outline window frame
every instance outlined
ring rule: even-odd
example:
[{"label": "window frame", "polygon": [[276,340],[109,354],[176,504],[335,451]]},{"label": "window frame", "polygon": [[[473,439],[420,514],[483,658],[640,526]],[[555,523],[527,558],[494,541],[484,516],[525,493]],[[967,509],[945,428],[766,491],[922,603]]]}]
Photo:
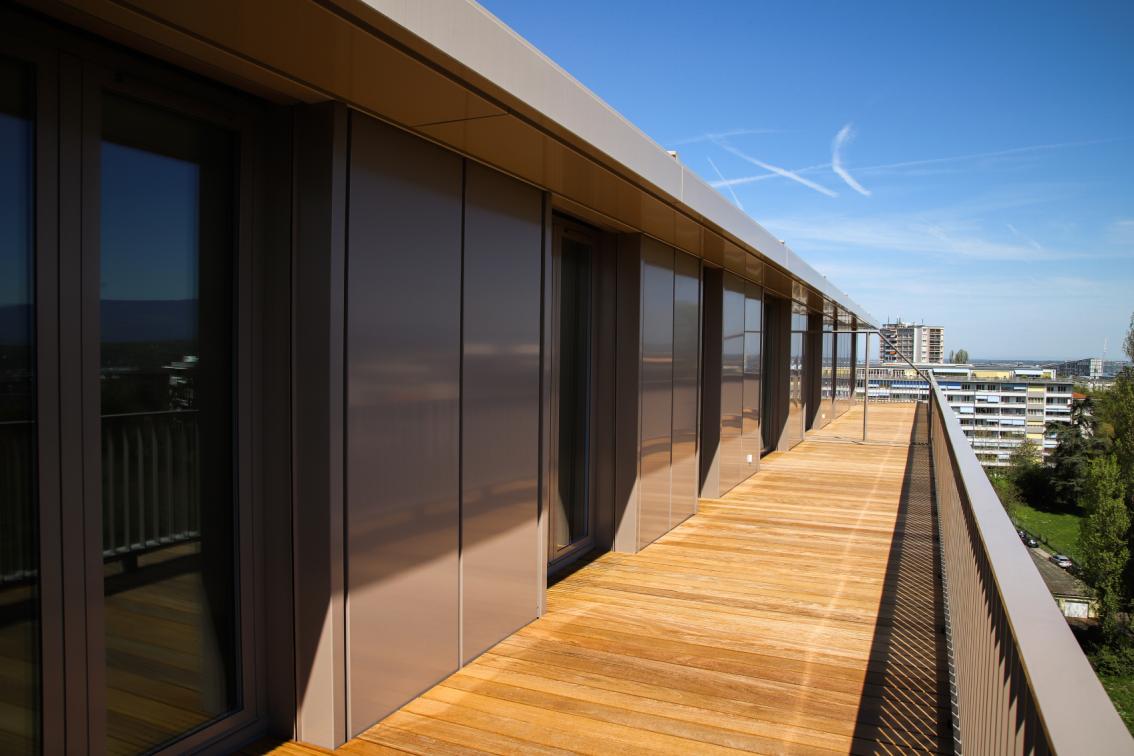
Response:
[{"label": "window frame", "polygon": [[[4,57],[27,64],[34,77],[34,264],[37,451],[37,493],[39,514],[40,748],[43,753],[103,750],[106,713],[101,502],[101,448],[99,406],[99,145],[101,141],[100,101],[106,91],[229,129],[234,140],[233,351],[233,494],[235,509],[238,682],[238,707],[155,749],[153,753],[177,753],[243,742],[266,725],[264,504],[262,500],[263,400],[255,389],[264,378],[264,323],[271,318],[263,311],[268,239],[280,237],[277,226],[291,228],[291,216],[274,221],[255,218],[268,173],[262,146],[269,109],[253,97],[15,7],[0,9]],[[291,518],[291,502],[278,503]],[[281,578],[291,584],[290,570]]]}]

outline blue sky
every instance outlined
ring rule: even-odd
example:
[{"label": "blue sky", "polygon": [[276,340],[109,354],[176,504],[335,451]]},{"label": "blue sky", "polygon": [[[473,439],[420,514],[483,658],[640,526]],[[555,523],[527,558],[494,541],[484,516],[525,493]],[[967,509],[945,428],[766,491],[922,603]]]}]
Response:
[{"label": "blue sky", "polygon": [[1098,356],[1107,337],[1110,356],[1117,357],[1134,305],[1134,2],[908,3],[544,0],[483,0],[483,4],[656,140],[792,247],[879,318],[896,317],[945,325],[947,350],[965,346],[974,357],[1047,358]]}]

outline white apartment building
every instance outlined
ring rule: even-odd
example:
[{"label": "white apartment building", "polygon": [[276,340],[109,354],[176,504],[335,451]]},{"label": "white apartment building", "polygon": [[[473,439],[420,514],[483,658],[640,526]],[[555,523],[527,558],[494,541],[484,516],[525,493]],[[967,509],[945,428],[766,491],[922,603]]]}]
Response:
[{"label": "white apartment building", "polygon": [[[959,365],[938,365],[920,364],[920,368],[933,373],[960,421],[963,430],[981,463],[987,467],[1006,466],[1012,452],[1027,439],[1037,443],[1046,458],[1056,446],[1055,440],[1046,436],[1045,429],[1049,421],[1069,421],[1073,385],[1058,378],[1055,368],[976,368]],[[923,401],[928,399],[928,384],[914,369],[903,363],[871,365],[867,376],[865,367],[859,366],[855,392],[860,397],[867,392],[871,401]]]},{"label": "white apartment building", "polygon": [[911,324],[899,322],[882,325],[880,331],[884,338],[880,340],[880,350],[879,354],[881,362],[897,362],[904,358],[919,364],[941,364],[945,362],[944,345],[944,327],[919,324]]}]

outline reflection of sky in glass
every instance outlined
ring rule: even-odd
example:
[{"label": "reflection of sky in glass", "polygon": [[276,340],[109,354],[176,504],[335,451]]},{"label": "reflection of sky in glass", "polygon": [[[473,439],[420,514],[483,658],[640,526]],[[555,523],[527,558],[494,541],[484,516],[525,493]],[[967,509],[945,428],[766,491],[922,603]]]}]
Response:
[{"label": "reflection of sky in glass", "polygon": [[0,306],[30,304],[31,276],[30,264],[31,222],[30,169],[32,133],[30,121],[0,112]]},{"label": "reflection of sky in glass", "polygon": [[199,198],[199,166],[194,163],[108,142],[102,144],[101,225],[101,295],[104,300],[196,300],[198,290],[197,265]]}]

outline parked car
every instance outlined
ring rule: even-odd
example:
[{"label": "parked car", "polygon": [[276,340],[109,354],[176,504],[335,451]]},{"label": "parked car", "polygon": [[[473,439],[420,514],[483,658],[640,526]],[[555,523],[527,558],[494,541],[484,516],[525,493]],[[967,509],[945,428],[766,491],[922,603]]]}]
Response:
[{"label": "parked car", "polygon": [[1027,547],[1032,548],[1038,547],[1038,541],[1022,529],[1017,529],[1017,532],[1021,540]]},{"label": "parked car", "polygon": [[1060,554],[1055,554],[1050,557],[1050,561],[1054,563],[1058,566],[1064,569],[1070,569],[1073,565],[1072,560],[1067,556]]}]

